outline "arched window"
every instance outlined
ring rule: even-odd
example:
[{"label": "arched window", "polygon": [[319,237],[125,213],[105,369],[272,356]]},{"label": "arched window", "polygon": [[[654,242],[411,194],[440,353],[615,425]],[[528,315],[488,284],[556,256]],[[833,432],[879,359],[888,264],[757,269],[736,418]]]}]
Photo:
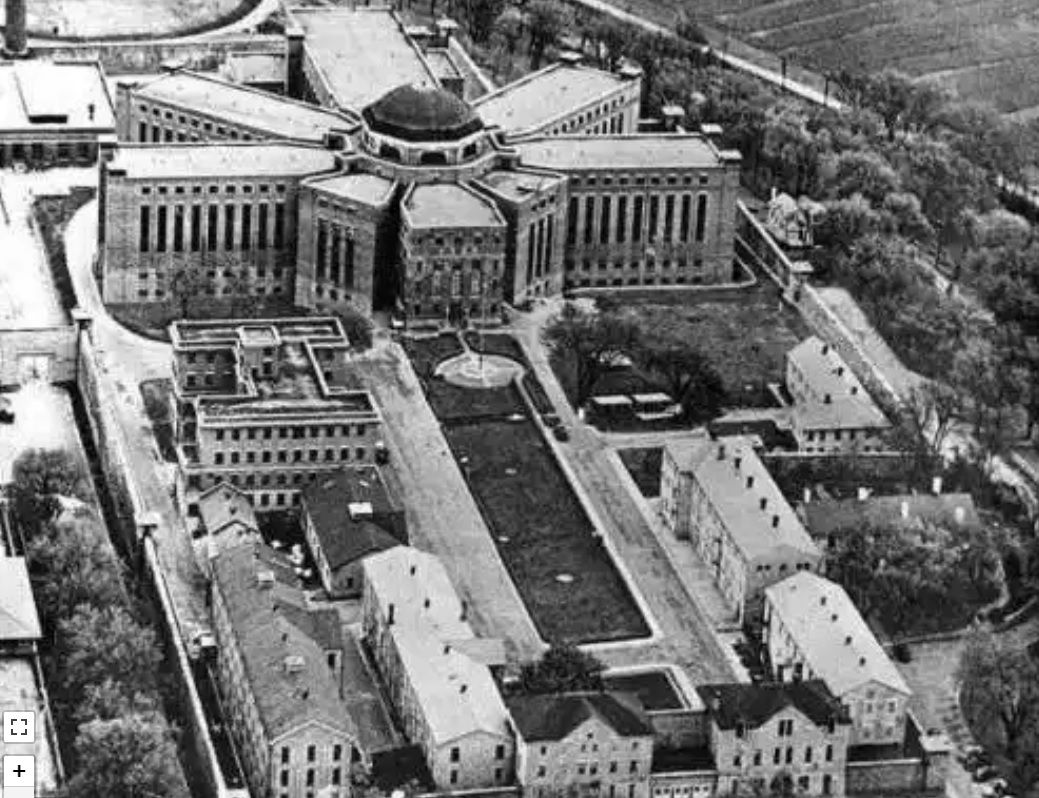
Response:
[{"label": "arched window", "polygon": [[384,143],[380,146],[379,153],[380,157],[388,160],[399,161],[401,160],[401,156],[400,151],[396,148]]},{"label": "arched window", "polygon": [[420,165],[443,165],[447,164],[447,159],[445,153],[438,151],[428,151],[422,153],[420,157]]}]

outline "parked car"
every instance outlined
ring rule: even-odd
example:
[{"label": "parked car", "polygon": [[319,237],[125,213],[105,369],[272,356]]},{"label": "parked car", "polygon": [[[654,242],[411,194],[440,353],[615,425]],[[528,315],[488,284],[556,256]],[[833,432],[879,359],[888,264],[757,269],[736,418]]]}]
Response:
[{"label": "parked car", "polygon": [[567,429],[563,426],[557,426],[553,428],[553,434],[556,439],[561,442],[566,442],[570,440],[570,435]]},{"label": "parked car", "polygon": [[4,397],[0,397],[0,423],[9,424],[14,423],[15,419],[15,414],[11,407],[10,401]]}]

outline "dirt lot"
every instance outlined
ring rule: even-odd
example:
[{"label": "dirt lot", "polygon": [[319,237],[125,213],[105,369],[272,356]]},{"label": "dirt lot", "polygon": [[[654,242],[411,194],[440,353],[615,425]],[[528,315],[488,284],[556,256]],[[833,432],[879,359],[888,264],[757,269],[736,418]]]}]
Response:
[{"label": "dirt lot", "polygon": [[919,76],[933,76],[965,97],[992,102],[1006,112],[1039,105],[1039,87],[1030,79],[1039,63],[1039,54],[1034,45],[1039,29],[1039,9],[1029,0],[877,0],[865,3],[842,0],[707,0],[694,4],[680,0],[612,0],[616,4],[665,24],[672,24],[679,9],[762,49],[781,54],[812,69],[825,70],[843,66],[875,70],[891,67]]}]

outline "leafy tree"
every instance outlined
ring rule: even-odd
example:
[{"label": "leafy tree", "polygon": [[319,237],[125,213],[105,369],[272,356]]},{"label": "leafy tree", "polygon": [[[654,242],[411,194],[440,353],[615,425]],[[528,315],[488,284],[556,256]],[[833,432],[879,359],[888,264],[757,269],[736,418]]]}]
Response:
[{"label": "leafy tree", "polygon": [[215,288],[214,278],[210,277],[208,264],[184,260],[176,263],[172,266],[168,280],[168,288],[169,294],[179,313],[181,318],[190,318],[193,306],[199,299],[212,292]]},{"label": "leafy tree", "polygon": [[506,52],[510,55],[514,54],[517,45],[523,34],[524,26],[524,19],[522,13],[514,6],[509,6],[496,19],[494,25],[494,32],[501,38],[505,45]]},{"label": "leafy tree", "polygon": [[89,501],[92,496],[88,474],[83,467],[68,450],[54,449],[30,449],[17,457],[12,467],[12,482],[10,492],[15,516],[29,537],[36,534],[46,522],[50,521],[60,509],[59,497],[75,498],[81,501]]},{"label": "leafy tree", "polygon": [[526,17],[529,39],[530,66],[533,71],[539,69],[548,47],[554,46],[558,39],[569,26],[572,20],[569,8],[556,0],[531,0],[526,7]]},{"label": "leafy tree", "polygon": [[358,311],[352,310],[340,310],[335,313],[341,322],[352,347],[359,350],[365,350],[370,349],[373,343],[373,325],[370,319]]},{"label": "leafy tree", "polygon": [[636,353],[636,360],[641,367],[665,383],[670,394],[681,405],[686,418],[709,419],[717,415],[726,398],[725,389],[720,376],[707,357],[687,341],[682,339],[676,329],[662,324],[651,330],[643,330]]},{"label": "leafy tree", "polygon": [[1023,399],[1027,384],[1027,375],[1020,367],[1013,364],[1006,348],[989,339],[974,336],[954,356],[951,379],[954,386],[963,393],[969,403],[969,413],[974,435],[987,455],[995,455],[1004,450],[1012,429],[1013,406]]},{"label": "leafy tree", "polygon": [[620,65],[620,61],[628,53],[631,34],[630,27],[611,17],[602,17],[589,30],[590,39],[594,42],[598,61],[601,68],[611,71],[616,71]]},{"label": "leafy tree", "polygon": [[525,694],[539,694],[575,691],[598,691],[603,689],[602,673],[605,666],[594,657],[569,644],[557,644],[550,647],[538,662],[525,664],[520,672],[519,691]]},{"label": "leafy tree", "polygon": [[879,115],[884,123],[889,141],[894,141],[896,131],[900,123],[904,123],[907,119],[910,109],[913,105],[915,94],[915,87],[911,78],[905,74],[891,70],[885,70],[878,75],[872,76],[866,80],[863,100]]},{"label": "leafy tree", "polygon": [[86,685],[84,694],[74,710],[74,717],[78,726],[96,720],[106,721],[132,714],[147,714],[159,711],[157,701],[153,695],[135,690],[131,687],[107,677],[102,683]]},{"label": "leafy tree", "polygon": [[495,26],[495,22],[503,11],[506,5],[505,0],[461,0],[462,15],[465,20],[470,37],[476,42],[481,44],[488,41]]},{"label": "leafy tree", "polygon": [[27,545],[27,556],[34,572],[43,572],[47,578],[40,581],[35,592],[43,617],[53,623],[69,618],[77,608],[89,605],[99,608],[122,604],[127,598],[121,581],[122,565],[111,548],[104,543],[106,533],[101,521],[92,511],[85,510],[47,526],[45,533],[32,538]]},{"label": "leafy tree", "polygon": [[157,670],[162,658],[158,641],[153,631],[135,621],[124,609],[117,607],[99,608],[85,604],[76,608],[72,616],[59,624],[59,637],[62,654],[62,679],[65,695],[83,695],[88,685],[99,685],[110,679],[130,690],[147,691],[155,688]]},{"label": "leafy tree", "polygon": [[846,198],[855,195],[862,195],[873,205],[880,204],[888,195],[898,192],[900,188],[899,176],[883,156],[878,153],[870,151],[846,151],[837,155],[832,166],[833,174],[830,190],[837,198]]},{"label": "leafy tree", "polygon": [[177,763],[177,752],[172,733],[163,718],[156,714],[131,714],[125,717],[92,721],[81,726],[73,746],[76,760],[83,764],[70,781],[69,792],[79,798],[172,798],[183,794],[183,781]]},{"label": "leafy tree", "polygon": [[969,638],[961,659],[958,676],[961,687],[960,704],[975,736],[993,756],[1015,794],[1031,793],[1039,782],[1039,662],[1025,650],[989,633],[979,631]]},{"label": "leafy tree", "polygon": [[575,405],[580,406],[588,399],[597,381],[607,369],[612,359],[635,351],[639,337],[639,325],[629,316],[614,312],[598,312],[586,310],[568,302],[543,330],[543,339],[553,356],[561,362],[572,364],[575,375]]}]

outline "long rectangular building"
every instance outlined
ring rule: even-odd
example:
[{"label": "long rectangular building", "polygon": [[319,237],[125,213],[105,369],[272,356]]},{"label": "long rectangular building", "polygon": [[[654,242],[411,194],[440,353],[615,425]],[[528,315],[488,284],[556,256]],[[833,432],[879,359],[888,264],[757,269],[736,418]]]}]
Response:
[{"label": "long rectangular building", "polygon": [[174,357],[177,449],[181,476],[179,487],[184,504],[192,506],[198,493],[223,480],[247,492],[258,509],[272,509],[298,504],[301,489],[318,476],[347,466],[372,465],[380,438],[382,419],[369,392],[352,388],[349,367],[350,343],[337,318],[314,318],[204,322],[177,322],[170,326]]}]

